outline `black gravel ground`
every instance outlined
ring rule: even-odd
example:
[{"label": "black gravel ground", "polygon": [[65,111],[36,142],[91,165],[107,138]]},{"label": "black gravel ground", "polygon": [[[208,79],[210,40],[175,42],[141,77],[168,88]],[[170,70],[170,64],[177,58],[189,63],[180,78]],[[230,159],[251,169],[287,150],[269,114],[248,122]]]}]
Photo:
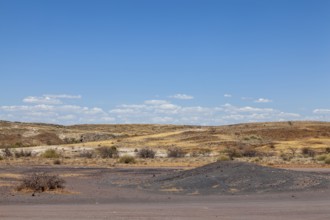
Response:
[{"label": "black gravel ground", "polygon": [[295,171],[266,167],[254,164],[229,161],[231,162],[218,162],[190,170],[174,172],[164,175],[155,177],[148,180],[143,184],[143,188],[148,190],[189,194],[241,194],[254,193],[277,192],[309,191],[310,190],[324,190],[330,188],[330,174],[321,174]]}]

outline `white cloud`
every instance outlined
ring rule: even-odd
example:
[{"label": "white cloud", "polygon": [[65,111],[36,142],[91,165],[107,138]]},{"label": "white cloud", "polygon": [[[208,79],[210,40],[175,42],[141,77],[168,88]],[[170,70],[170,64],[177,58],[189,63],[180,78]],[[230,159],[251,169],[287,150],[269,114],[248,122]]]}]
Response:
[{"label": "white cloud", "polygon": [[58,105],[63,104],[62,100],[60,99],[81,99],[81,96],[79,95],[71,95],[61,94],[59,95],[51,95],[35,96],[29,96],[23,99],[24,104],[25,103],[32,104],[41,104]]},{"label": "white cloud", "polygon": [[168,104],[169,102],[165,100],[148,100],[144,102],[145,104],[150,105],[155,105]]},{"label": "white cloud", "polygon": [[189,100],[194,99],[194,97],[189,95],[183,94],[176,94],[172,96],[169,97],[171,98],[183,100]]},{"label": "white cloud", "polygon": [[44,95],[44,96],[52,98],[65,99],[80,99],[83,97],[80,95],[71,95],[63,94],[55,95],[49,94],[51,95],[47,94],[49,95]]},{"label": "white cloud", "polygon": [[330,109],[316,109],[312,112],[315,114],[330,114]]},{"label": "white cloud", "polygon": [[40,97],[36,97],[30,96],[23,99],[24,104],[25,103],[34,104],[54,104],[52,105],[62,104],[62,101],[58,99],[45,96]]},{"label": "white cloud", "polygon": [[254,101],[256,103],[268,103],[272,102],[272,100],[264,98],[260,98]]},{"label": "white cloud", "polygon": [[[182,124],[216,125],[249,122],[275,121],[305,119],[306,118],[296,113],[285,112],[272,108],[260,108],[252,106],[241,106],[233,105],[228,103],[220,106],[208,107],[195,105],[191,106],[185,106],[174,104],[166,100],[147,100],[141,103],[133,104],[123,104],[109,110],[105,110],[99,107],[90,107],[54,102],[61,96],[64,100],[64,95],[50,96],[35,97],[26,100],[34,100],[29,102],[24,101],[29,105],[0,106],[0,120],[22,121],[31,122],[41,122],[65,124],[90,123],[149,123]],[[326,114],[330,115],[330,109],[314,109],[315,118],[325,118],[322,114]],[[53,102],[47,100],[46,104],[45,97],[49,97]]]},{"label": "white cloud", "polygon": [[224,97],[227,98],[231,98],[233,96],[230,94],[224,94]]}]

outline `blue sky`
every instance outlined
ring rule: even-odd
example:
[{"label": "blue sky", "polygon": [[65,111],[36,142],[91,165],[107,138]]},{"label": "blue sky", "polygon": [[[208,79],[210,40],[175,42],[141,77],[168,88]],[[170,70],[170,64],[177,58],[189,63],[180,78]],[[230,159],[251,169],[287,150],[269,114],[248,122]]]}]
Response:
[{"label": "blue sky", "polygon": [[0,0],[0,120],[47,122],[65,124],[88,123],[152,123],[217,125],[257,121],[303,120],[330,121],[330,1],[326,0],[150,0],[29,0]]}]

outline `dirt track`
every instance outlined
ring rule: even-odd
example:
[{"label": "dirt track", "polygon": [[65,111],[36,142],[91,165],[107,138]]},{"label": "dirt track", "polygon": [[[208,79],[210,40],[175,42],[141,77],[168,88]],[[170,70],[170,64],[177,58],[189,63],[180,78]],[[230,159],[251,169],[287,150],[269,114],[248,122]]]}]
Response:
[{"label": "dirt track", "polygon": [[287,197],[286,199],[280,198],[251,198],[247,201],[237,196],[229,201],[212,201],[197,201],[193,201],[168,203],[126,203],[78,205],[73,204],[67,205],[8,205],[0,206],[0,219],[61,219],[156,219],[162,220],[169,219],[252,219],[256,220],[261,219],[288,219],[292,220],[311,219],[315,220],[319,219],[329,219],[330,213],[330,203],[329,198],[320,198],[316,200],[306,200],[306,198],[297,196],[299,197],[293,198]]},{"label": "dirt track", "polygon": [[[153,192],[142,190],[137,186],[147,178],[154,178],[164,174],[173,173],[176,169],[143,169],[139,168],[111,169],[81,168],[62,167],[3,167],[0,171],[0,181],[4,184],[0,188],[0,219],[163,219],[267,219],[329,219],[330,213],[330,189],[320,189],[313,191],[256,193],[230,195],[190,195],[174,194],[170,192]],[[67,192],[60,194],[44,193],[33,196],[29,193],[17,193],[3,183],[17,183],[19,175],[36,171],[43,171],[61,174],[67,182]],[[325,176],[330,173],[324,170]]]}]

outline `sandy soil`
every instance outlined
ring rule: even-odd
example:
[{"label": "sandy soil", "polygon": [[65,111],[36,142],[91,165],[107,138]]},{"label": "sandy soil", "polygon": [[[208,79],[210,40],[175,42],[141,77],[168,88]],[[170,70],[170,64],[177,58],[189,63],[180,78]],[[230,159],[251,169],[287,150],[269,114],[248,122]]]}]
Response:
[{"label": "sandy soil", "polygon": [[[320,189],[313,191],[270,193],[255,193],[231,195],[185,195],[168,192],[153,192],[140,189],[139,184],[146,179],[155,177],[176,171],[176,169],[146,168],[103,168],[60,167],[44,166],[40,167],[1,167],[0,172],[0,219],[267,219],[329,219],[330,213],[330,189]],[[12,187],[18,184],[22,175],[38,171],[59,174],[67,181],[65,191],[48,193],[42,193],[32,196],[31,192],[27,193],[17,192]],[[330,170],[321,169],[323,175],[329,175]],[[320,170],[307,170],[319,173]]]}]

